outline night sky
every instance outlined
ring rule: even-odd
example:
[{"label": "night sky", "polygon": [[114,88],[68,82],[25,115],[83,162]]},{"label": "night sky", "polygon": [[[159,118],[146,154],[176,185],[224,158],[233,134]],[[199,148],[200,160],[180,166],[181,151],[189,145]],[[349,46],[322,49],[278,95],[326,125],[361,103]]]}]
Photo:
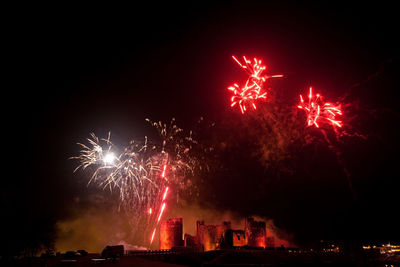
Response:
[{"label": "night sky", "polygon": [[[6,56],[13,86],[3,84],[3,128],[6,160],[1,188],[3,217],[6,226],[1,229],[9,250],[17,250],[36,241],[57,238],[56,222],[76,216],[76,199],[83,199],[91,191],[86,186],[85,173],[71,174],[77,164],[67,158],[78,154],[77,142],[82,142],[92,132],[104,137],[111,130],[113,142],[123,145],[133,138],[142,138],[149,131],[145,119],[169,121],[174,116],[179,126],[190,127],[200,116],[219,125],[218,139],[231,143],[229,155],[220,159],[228,171],[211,174],[195,203],[223,211],[231,211],[244,216],[256,215],[273,219],[276,226],[293,235],[298,244],[308,244],[321,239],[342,240],[400,240],[399,222],[397,218],[399,198],[399,140],[398,73],[399,69],[397,33],[398,29],[397,13],[390,4],[293,4],[285,2],[220,1],[216,4],[205,4],[199,1],[191,4],[153,4],[124,7],[37,6],[18,11],[8,23]],[[301,156],[292,173],[275,177],[252,155],[251,142],[242,140],[238,110],[229,108],[229,91],[225,89],[235,81],[243,80],[244,74],[232,60],[231,55],[263,58],[272,73],[283,73],[286,77],[277,85],[292,106],[311,84],[332,100],[347,95],[347,100],[357,106],[354,122],[356,129],[368,136],[368,140],[352,139],[341,147],[345,164],[350,171],[357,198],[353,198],[342,169],[336,162],[334,155],[321,145],[319,156],[315,156],[315,146],[295,152]]]}]

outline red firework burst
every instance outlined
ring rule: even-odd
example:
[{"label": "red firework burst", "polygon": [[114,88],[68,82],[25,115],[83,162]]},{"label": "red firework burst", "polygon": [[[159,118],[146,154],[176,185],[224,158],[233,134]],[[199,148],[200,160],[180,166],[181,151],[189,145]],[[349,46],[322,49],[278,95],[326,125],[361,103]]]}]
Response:
[{"label": "red firework burst", "polygon": [[256,109],[256,106],[254,102],[258,99],[266,99],[267,92],[263,91],[256,83],[249,85],[249,80],[248,80],[243,88],[241,88],[236,84],[235,84],[227,89],[230,90],[235,94],[231,97],[231,103],[232,101],[231,107],[235,106],[237,103],[240,108],[242,113],[244,113],[247,109],[248,105]]},{"label": "red firework burst", "polygon": [[249,60],[243,55],[244,63],[243,65],[235,56],[231,56],[245,71],[249,76],[245,84],[242,88],[236,83],[232,86],[228,87],[228,90],[232,91],[234,95],[231,98],[231,107],[238,105],[242,113],[246,111],[248,106],[253,107],[251,108],[256,109],[255,101],[258,99],[266,99],[267,92],[263,88],[264,83],[270,78],[283,77],[283,75],[263,75],[264,70],[266,70],[266,66],[262,65],[262,61],[254,57],[254,61]]},{"label": "red firework burst", "polygon": [[318,128],[320,127],[318,122],[322,122],[327,121],[334,127],[342,127],[342,122],[336,119],[336,115],[343,115],[340,109],[340,105],[336,106],[331,103],[323,102],[322,97],[320,94],[313,95],[312,91],[312,87],[309,87],[308,102],[306,103],[300,94],[300,103],[297,108],[303,109],[306,113],[307,117],[307,126],[314,126]]}]

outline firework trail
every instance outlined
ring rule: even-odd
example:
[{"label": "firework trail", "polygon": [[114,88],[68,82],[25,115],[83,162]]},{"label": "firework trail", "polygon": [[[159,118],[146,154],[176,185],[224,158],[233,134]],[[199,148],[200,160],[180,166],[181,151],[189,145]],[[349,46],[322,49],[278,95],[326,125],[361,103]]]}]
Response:
[{"label": "firework trail", "polygon": [[158,137],[150,141],[146,136],[143,141],[133,140],[118,154],[118,148],[111,143],[109,134],[107,139],[100,139],[92,133],[87,145],[80,143],[81,149],[79,156],[70,158],[80,161],[75,171],[91,167],[93,171],[88,183],[94,183],[103,188],[118,189],[120,200],[120,206],[130,213],[132,220],[132,225],[136,226],[141,223],[145,223],[145,230],[150,227],[154,228],[150,239],[150,246],[153,241],[156,229],[165,211],[168,193],[172,186],[177,191],[185,187],[186,177],[194,174],[195,169],[200,165],[192,151],[197,142],[193,139],[191,130],[188,136],[184,136],[183,129],[176,126],[174,118],[169,125],[160,122],[156,123],[146,119],[158,131]]},{"label": "firework trail", "polygon": [[321,95],[317,93],[317,94],[313,95],[312,88],[313,87],[309,87],[308,102],[306,103],[300,94],[300,103],[298,106],[299,109],[303,109],[306,113],[307,117],[307,126],[314,126],[320,128],[319,123],[323,123],[327,121],[334,127],[342,127],[342,122],[335,119],[337,115],[342,115],[341,108],[340,110],[340,105],[336,106],[329,102],[324,103]]},{"label": "firework trail", "polygon": [[247,109],[247,107],[257,108],[255,102],[259,99],[267,99],[267,92],[264,88],[264,85],[267,80],[271,78],[283,77],[283,75],[262,75],[266,68],[266,66],[262,65],[262,61],[254,57],[254,63],[250,60],[243,56],[244,61],[243,65],[235,56],[231,56],[248,75],[248,79],[243,87],[240,87],[237,83],[227,88],[234,94],[231,98],[231,107],[238,105],[242,113],[243,114]]}]

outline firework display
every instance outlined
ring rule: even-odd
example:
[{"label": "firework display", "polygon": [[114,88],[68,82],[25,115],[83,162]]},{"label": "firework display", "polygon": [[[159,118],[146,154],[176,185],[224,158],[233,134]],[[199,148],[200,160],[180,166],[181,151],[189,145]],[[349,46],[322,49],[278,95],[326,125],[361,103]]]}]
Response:
[{"label": "firework display", "polygon": [[153,241],[156,229],[165,211],[168,193],[171,184],[179,189],[185,182],[185,177],[198,166],[198,162],[191,152],[192,146],[197,143],[192,137],[192,131],[188,136],[184,136],[182,129],[176,126],[173,119],[169,126],[160,122],[156,123],[148,120],[157,131],[159,136],[158,140],[151,141],[147,138],[142,141],[131,141],[128,147],[124,148],[122,152],[118,153],[118,148],[110,142],[110,133],[106,139],[100,139],[92,133],[91,138],[87,139],[89,145],[78,143],[82,148],[79,156],[71,158],[81,161],[75,170],[94,167],[89,183],[95,183],[103,188],[118,189],[121,205],[130,211],[135,224],[144,219],[148,227],[154,227],[150,240],[150,246]]},{"label": "firework display", "polygon": [[[147,120],[159,134],[157,138],[130,141],[128,146],[120,149],[111,142],[109,133],[107,138],[100,139],[93,132],[87,140],[88,144],[78,143],[81,148],[80,155],[71,158],[78,160],[79,164],[74,171],[89,168],[93,171],[88,183],[93,183],[104,189],[116,190],[119,194],[120,206],[129,211],[134,227],[140,224],[144,224],[146,233],[149,237],[147,241],[150,247],[154,240],[157,229],[167,208],[168,197],[172,192],[176,193],[180,190],[187,190],[188,176],[193,176],[196,170],[201,170],[205,161],[204,153],[198,153],[199,142],[194,139],[192,130],[187,134],[180,128],[176,126],[174,118],[169,125],[160,122],[154,122]],[[341,105],[325,102],[321,94],[313,92],[313,88],[309,86],[309,93],[305,99],[300,93],[300,102],[297,106],[284,104],[264,105],[257,109],[257,101],[266,100],[268,92],[266,86],[269,79],[283,77],[283,75],[265,75],[266,67],[259,59],[248,60],[244,55],[242,64],[235,56],[231,57],[244,70],[248,77],[242,86],[235,83],[227,89],[233,93],[230,99],[232,107],[238,107],[243,115],[249,109],[257,110],[248,116],[240,116],[246,122],[235,126],[242,128],[245,123],[249,128],[245,130],[246,138],[257,141],[251,143],[257,147],[259,159],[266,167],[274,166],[277,171],[284,171],[291,172],[290,163],[301,146],[310,144],[316,140],[311,131],[306,131],[307,127],[321,128],[318,132],[322,132],[326,142],[336,155],[340,154],[328,137],[322,126],[327,125],[332,127],[337,134],[336,127],[341,128],[344,124],[337,118],[343,115]],[[303,110],[306,115],[306,124],[296,118],[297,109]],[[222,150],[231,145],[229,139],[225,135],[224,140],[219,142]],[[353,190],[349,172],[344,168],[350,187]],[[251,118],[258,126],[248,122]],[[344,167],[341,158],[337,156],[339,162]]]},{"label": "firework display", "polygon": [[249,107],[255,109],[257,108],[255,102],[259,99],[267,99],[267,92],[265,88],[264,89],[264,84],[271,78],[283,77],[283,75],[265,75],[262,73],[266,70],[266,66],[262,65],[262,61],[256,58],[252,61],[243,56],[244,64],[242,64],[235,56],[231,56],[248,75],[248,78],[243,87],[241,87],[236,83],[232,86],[228,87],[228,90],[232,91],[234,95],[231,98],[231,107],[238,106],[243,114],[247,109]]},{"label": "firework display", "polygon": [[320,127],[319,123],[328,122],[334,127],[342,127],[342,122],[336,119],[336,115],[342,115],[341,111],[340,106],[336,106],[331,103],[323,102],[321,95],[317,93],[313,96],[312,87],[309,88],[308,100],[306,103],[303,98],[300,94],[300,103],[298,106],[299,109],[303,109],[306,113],[307,117],[307,126],[314,126],[318,128]]}]

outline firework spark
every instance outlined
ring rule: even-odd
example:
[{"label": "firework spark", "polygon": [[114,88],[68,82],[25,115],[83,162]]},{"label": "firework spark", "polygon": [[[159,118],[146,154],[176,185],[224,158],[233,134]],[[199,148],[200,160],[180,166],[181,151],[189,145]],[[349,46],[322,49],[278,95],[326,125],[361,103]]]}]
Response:
[{"label": "firework spark", "polygon": [[314,126],[318,128],[320,127],[319,123],[323,123],[327,121],[334,127],[342,127],[342,122],[336,119],[336,115],[342,115],[341,108],[340,110],[340,105],[336,106],[331,103],[324,103],[321,95],[317,93],[317,94],[313,95],[312,87],[309,87],[308,102],[305,102],[301,94],[300,97],[300,103],[297,108],[304,110],[307,116],[307,126]]},{"label": "firework spark", "polygon": [[231,107],[238,105],[242,113],[242,114],[246,111],[248,107],[255,109],[257,108],[255,102],[259,99],[267,99],[267,92],[264,88],[264,85],[268,79],[272,78],[283,77],[283,75],[263,75],[263,73],[266,69],[266,65],[262,65],[262,61],[254,57],[254,63],[250,60],[243,56],[244,61],[243,65],[235,56],[231,56],[248,75],[248,79],[243,87],[241,87],[236,83],[232,86],[228,87],[228,90],[232,91],[234,95],[231,98]]}]

